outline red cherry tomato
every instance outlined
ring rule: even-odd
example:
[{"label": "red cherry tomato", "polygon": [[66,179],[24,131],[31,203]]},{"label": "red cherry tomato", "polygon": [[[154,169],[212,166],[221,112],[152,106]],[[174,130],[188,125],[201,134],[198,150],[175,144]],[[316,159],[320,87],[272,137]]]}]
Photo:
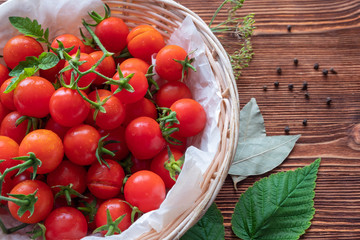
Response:
[{"label": "red cherry tomato", "polygon": [[155,100],[158,106],[163,107],[170,108],[171,105],[176,101],[183,98],[192,98],[192,95],[190,89],[183,82],[177,81],[173,81],[175,82],[169,82],[161,86],[155,96]]},{"label": "red cherry tomato", "polygon": [[111,52],[115,53],[120,52],[125,48],[126,44],[126,39],[129,33],[129,30],[127,26],[123,21],[122,19],[115,17],[110,17],[105,19],[98,24],[95,29],[95,33],[98,38],[105,48],[110,52]]},{"label": "red cherry tomato", "polygon": [[64,137],[66,133],[70,128],[71,127],[66,127],[61,125],[54,120],[53,118],[49,118],[46,123],[45,128],[46,129],[53,131],[55,133],[63,140]]},{"label": "red cherry tomato", "polygon": [[135,173],[129,177],[125,184],[124,188],[124,192],[125,200],[133,206],[137,207],[143,212],[148,212],[159,208],[160,204],[164,201],[166,193],[165,185],[161,177],[154,173],[146,170],[142,170]]},{"label": "red cherry tomato", "polygon": [[[150,170],[159,175],[165,183],[166,189],[170,189],[176,182],[170,177],[169,170],[166,169],[164,164],[169,160],[168,150],[166,148],[162,151],[156,156],[152,159],[151,164]],[[178,161],[184,154],[184,153],[177,149],[171,149],[171,152],[173,156],[175,161]],[[175,179],[177,179],[178,175],[174,175]]]},{"label": "red cherry tomato", "polygon": [[103,155],[104,158],[115,160],[119,161],[123,159],[129,154],[129,150],[126,144],[125,139],[125,128],[122,126],[119,127],[115,129],[109,130],[100,129],[99,132],[101,135],[101,137],[108,135],[104,140],[105,142],[108,141],[117,141],[117,142],[106,144],[105,148],[115,153],[115,154],[114,158],[109,155]]},{"label": "red cherry tomato", "polygon": [[89,165],[96,161],[96,150],[98,146],[98,143],[101,137],[98,131],[93,127],[89,125],[82,124],[69,129],[64,138],[64,146],[65,154],[69,160],[76,164],[81,165]]},{"label": "red cherry tomato", "polygon": [[[48,173],[54,170],[58,167],[62,160],[64,155],[64,149],[63,144],[59,136],[53,132],[49,130],[45,129],[40,129],[33,131],[26,135],[20,144],[19,149],[19,156],[27,156],[29,152],[33,152],[37,158],[42,161],[41,167],[38,167],[37,173],[42,174]],[[30,171],[32,172],[33,170],[31,167]]]},{"label": "red cherry tomato", "polygon": [[1,85],[0,92],[0,96],[1,102],[7,109],[15,111],[16,109],[14,102],[13,95],[14,97],[14,91],[12,91],[8,93],[4,93],[4,92],[10,83],[12,78],[5,80],[3,84]]},{"label": "red cherry tomato", "polygon": [[125,137],[127,145],[130,151],[136,158],[141,159],[147,159],[152,158],[158,154],[165,146],[166,142],[162,135],[159,125],[154,119],[147,117],[140,117],[135,119],[127,125],[125,132]]},{"label": "red cherry tomato", "polygon": [[[90,110],[90,106],[80,95],[76,90],[62,87],[55,91],[51,98],[49,103],[50,113],[53,119],[58,123],[63,126],[70,127],[76,126],[82,123],[86,119],[88,114]],[[87,95],[84,92],[81,93],[85,96]]]},{"label": "red cherry tomato", "polygon": [[[50,172],[47,176],[47,183],[52,189],[55,194],[59,192],[61,188],[55,186],[61,185],[62,186],[67,186],[72,183],[72,189],[76,191],[81,194],[85,193],[86,187],[86,171],[84,167],[75,164],[67,160],[63,160],[60,164],[54,171]],[[71,195],[72,198],[76,197],[75,195]]]},{"label": "red cherry tomato", "polygon": [[5,107],[1,102],[0,100],[0,123],[1,123],[3,119],[4,119],[6,115],[10,113],[10,110]]},{"label": "red cherry tomato", "polygon": [[87,235],[88,227],[86,219],[84,215],[80,211],[75,208],[71,207],[62,207],[55,209],[49,214],[45,220],[44,224],[46,228],[46,232],[45,235],[47,240],[56,240],[60,239],[77,240],[82,238]]},{"label": "red cherry tomato", "polygon": [[23,115],[20,115],[17,111],[13,111],[6,115],[1,123],[0,128],[0,135],[7,136],[14,140],[15,140],[19,145],[24,137],[25,137],[27,129],[28,121],[27,119],[18,125],[17,126],[16,121]]},{"label": "red cherry tomato", "polygon": [[27,36],[19,35],[10,39],[5,45],[3,51],[3,57],[5,62],[8,67],[12,69],[19,64],[20,61],[25,61],[27,56],[33,56],[38,57],[43,51],[43,49],[40,43],[38,42],[33,38]]},{"label": "red cherry tomato", "polygon": [[182,77],[183,65],[175,61],[176,60],[184,61],[187,55],[187,53],[182,47],[175,45],[168,45],[166,46],[160,50],[156,56],[156,62],[155,69],[157,74],[163,79],[170,81],[176,81],[181,79]]},{"label": "red cherry tomato", "polygon": [[9,78],[9,71],[7,67],[5,65],[1,64],[0,65],[0,87],[3,83],[3,82]]},{"label": "red cherry tomato", "polygon": [[73,47],[73,49],[67,54],[71,55],[75,54],[78,51],[79,47],[81,52],[85,52],[85,46],[83,42],[77,37],[75,35],[69,34],[63,34],[56,37],[55,38],[51,44],[51,47],[54,48],[58,48],[59,46],[59,45],[58,41],[62,42],[65,48],[69,48]]},{"label": "red cherry tomato", "polygon": [[49,186],[43,182],[38,180],[27,180],[18,184],[11,190],[10,194],[23,194],[25,195],[32,194],[37,191],[35,195],[37,197],[37,201],[34,205],[34,212],[30,217],[30,212],[26,211],[21,217],[17,214],[19,206],[12,202],[8,200],[8,207],[12,216],[16,219],[21,222],[30,224],[37,223],[43,220],[48,216],[51,211],[53,207],[53,201],[54,201],[52,192]]},{"label": "red cherry tomato", "polygon": [[49,113],[49,105],[50,99],[55,90],[53,86],[49,81],[45,79],[40,77],[32,76],[33,77],[28,77],[21,81],[16,88],[14,92],[14,103],[19,113],[23,115],[32,117],[41,118],[46,117]]},{"label": "red cherry tomato", "polygon": [[176,116],[180,123],[181,124],[174,124],[174,127],[178,127],[180,129],[177,133],[179,136],[186,137],[194,136],[201,132],[204,128],[206,124],[206,113],[203,107],[196,101],[192,99],[180,99],[171,105],[170,109],[176,112]]},{"label": "red cherry tomato", "polygon": [[[101,63],[94,69],[98,72],[102,74],[107,77],[112,78],[116,71],[116,66],[113,57],[109,56],[107,57],[105,57]],[[96,51],[89,54],[94,59],[95,63],[100,60],[103,55],[103,52],[101,51]],[[95,80],[94,80],[93,84],[98,85],[102,84],[107,80],[97,75]]]},{"label": "red cherry tomato", "polygon": [[[106,130],[114,129],[120,126],[123,122],[125,118],[125,108],[123,104],[117,97],[113,96],[111,96],[111,97],[107,99],[105,103],[101,106],[105,109],[106,112],[104,113],[100,111],[99,110],[96,116],[95,122],[97,126],[103,129],[108,129]],[[108,96],[104,96],[100,98],[100,101],[104,101],[107,97]],[[95,110],[96,109],[91,109],[91,115],[94,116]]]},{"label": "red cherry tomato", "polygon": [[[19,144],[17,143],[12,139],[6,136],[0,136],[0,160],[11,160],[11,158],[19,156]],[[12,160],[14,161],[18,163],[20,163],[16,160]],[[4,165],[2,164],[4,163],[0,163],[0,166]]]},{"label": "red cherry tomato", "polygon": [[125,60],[120,64],[120,68],[121,70],[130,69],[135,69],[140,71],[146,74],[150,66],[148,63],[141,59],[137,58],[129,58]]},{"label": "red cherry tomato", "polygon": [[94,162],[90,167],[87,174],[87,184],[88,188],[93,195],[98,198],[103,199],[109,199],[115,197],[120,193],[125,174],[120,164],[115,161],[108,159],[104,160],[108,163],[109,167],[104,164],[100,164],[99,162]]},{"label": "red cherry tomato", "polygon": [[[78,67],[78,68],[80,72],[84,72],[90,69],[96,63],[94,59],[88,54],[84,53],[80,53],[80,57],[79,61],[86,61]],[[88,73],[80,78],[78,81],[78,86],[81,88],[87,87],[90,84],[96,79],[97,75],[94,73]],[[70,84],[71,77],[72,73],[74,70],[72,69],[68,70],[63,73],[65,84]],[[67,61],[63,67],[67,67],[69,64]],[[78,76],[79,75],[75,74],[75,81],[77,80]],[[75,58],[75,54],[70,57]]]},{"label": "red cherry tomato", "polygon": [[127,37],[128,49],[130,53],[133,57],[139,58],[149,63],[151,62],[151,58],[152,54],[156,53],[165,46],[164,40],[160,32],[151,26],[147,25],[139,25],[130,31],[129,35]]},{"label": "red cherry tomato", "polygon": [[[101,204],[99,208],[95,217],[95,222],[97,227],[99,227],[107,224],[107,211],[109,211],[111,216],[111,219],[114,221],[118,218],[124,215],[125,215],[121,222],[120,222],[118,226],[121,231],[124,231],[131,226],[131,214],[132,210],[128,204],[122,200],[118,198],[114,198],[106,201]],[[104,235],[108,232],[106,231],[105,231],[100,232]]]},{"label": "red cherry tomato", "polygon": [[[144,97],[147,91],[148,87],[148,82],[144,74],[141,72],[137,70],[133,69],[126,69],[122,72],[124,76],[125,77],[133,73],[135,74],[131,77],[131,78],[128,83],[133,87],[134,91],[135,92],[130,92],[125,89],[123,89],[119,92],[114,95],[124,104],[131,103],[138,101]],[[117,85],[111,85],[111,91],[114,93],[118,87]],[[119,80],[119,73],[117,72],[113,77],[114,80]]]},{"label": "red cherry tomato", "polygon": [[143,116],[146,116],[152,118],[156,120],[158,116],[157,110],[155,104],[147,98],[143,98],[138,101],[133,103],[126,104],[125,107],[125,113],[126,111],[124,123],[125,126],[129,123],[136,118]]}]

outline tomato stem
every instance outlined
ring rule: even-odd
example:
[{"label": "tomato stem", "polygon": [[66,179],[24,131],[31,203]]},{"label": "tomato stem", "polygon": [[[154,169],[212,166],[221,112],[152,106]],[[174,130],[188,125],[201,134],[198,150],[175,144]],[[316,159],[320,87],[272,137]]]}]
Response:
[{"label": "tomato stem", "polygon": [[23,223],[17,226],[9,228],[6,228],[6,227],[2,220],[0,218],[0,227],[2,230],[4,234],[11,234],[19,230],[24,228],[30,224],[24,223]]},{"label": "tomato stem", "polygon": [[166,168],[169,172],[170,177],[176,182],[176,175],[179,175],[182,169],[181,168],[184,162],[185,155],[184,155],[180,158],[177,160],[175,160],[174,156],[171,151],[169,146],[167,146],[168,158],[168,159],[164,164],[165,170]]}]

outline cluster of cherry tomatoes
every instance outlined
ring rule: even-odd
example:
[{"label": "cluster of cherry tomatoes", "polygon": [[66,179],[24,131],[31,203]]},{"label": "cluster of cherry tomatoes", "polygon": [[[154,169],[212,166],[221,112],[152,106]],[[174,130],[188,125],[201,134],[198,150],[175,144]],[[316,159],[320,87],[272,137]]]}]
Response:
[{"label": "cluster of cherry tomatoes", "polygon": [[[3,50],[3,58],[7,66],[0,65],[0,160],[1,203],[8,208],[13,217],[23,223],[37,224],[47,231],[42,235],[49,239],[80,239],[95,229],[105,235],[116,234],[127,229],[139,215],[157,209],[165,198],[167,192],[174,184],[182,166],[187,138],[197,135],[205,128],[206,114],[202,106],[192,98],[192,93],[182,80],[188,76],[188,68],[194,69],[186,51],[177,45],[166,45],[162,35],[153,26],[141,25],[131,29],[119,18],[110,16],[108,8],[105,16],[101,18],[95,13],[90,13],[97,24],[83,23],[92,37],[82,39],[70,34],[59,35],[52,42],[46,41],[46,30],[42,39],[23,35],[15,36],[8,41]],[[42,66],[50,63],[41,60],[44,52],[56,55],[55,61],[51,68]],[[166,81],[160,87],[153,79],[154,75]],[[26,75],[35,65],[34,76]],[[152,58],[156,59],[155,64],[151,65]]]}]

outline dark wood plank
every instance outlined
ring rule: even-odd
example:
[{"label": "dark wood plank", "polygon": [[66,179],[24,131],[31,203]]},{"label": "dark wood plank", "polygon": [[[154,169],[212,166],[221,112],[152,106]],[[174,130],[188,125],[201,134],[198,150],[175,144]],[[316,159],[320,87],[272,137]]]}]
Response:
[{"label": "dark wood plank", "polygon": [[[360,30],[359,16],[360,2],[355,0],[334,0],[324,1],[306,0],[302,1],[276,0],[272,1],[248,0],[240,11],[240,16],[253,12],[256,20],[256,28],[252,42],[255,54],[249,68],[243,70],[242,75],[237,81],[241,107],[249,101],[252,96],[256,98],[264,117],[268,136],[284,134],[285,125],[290,127],[290,134],[301,134],[298,144],[285,162],[271,173],[293,169],[309,164],[318,157],[322,158],[317,182],[315,202],[316,213],[311,227],[301,239],[360,239],[360,154],[359,149],[360,92],[359,44]],[[226,231],[226,239],[237,239],[231,230],[231,214],[240,194],[255,182],[265,176],[251,177],[240,183],[238,192],[233,189],[231,179],[227,179],[216,200],[224,216]],[[206,7],[199,1],[181,0],[180,2],[200,15],[207,22],[221,1],[207,1]],[[322,70],[333,67],[338,73],[323,76]],[[231,44],[228,38],[222,40],[225,45],[230,45],[227,49],[230,53],[237,47]],[[304,80],[308,83],[309,100],[304,95],[305,91],[301,90]],[[282,68],[282,74],[278,75],[276,71],[277,66]],[[293,64],[293,58],[299,59],[298,67]],[[325,103],[328,96],[332,99],[330,106]],[[313,63],[319,63],[319,70],[314,70]],[[290,92],[287,84],[294,84],[294,89]],[[302,120],[308,119],[308,125],[303,127]],[[273,84],[276,80],[281,84],[277,89]],[[263,91],[263,85],[267,85],[267,91]],[[290,33],[287,29],[288,25],[292,26]],[[225,13],[220,18],[225,19]]]}]

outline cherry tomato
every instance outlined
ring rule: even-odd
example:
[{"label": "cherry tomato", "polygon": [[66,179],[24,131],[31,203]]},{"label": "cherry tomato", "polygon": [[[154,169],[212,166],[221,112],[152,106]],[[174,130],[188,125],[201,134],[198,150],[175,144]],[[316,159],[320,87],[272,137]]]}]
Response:
[{"label": "cherry tomato", "polygon": [[[141,72],[137,70],[133,69],[126,69],[122,72],[125,78],[127,76],[134,72],[134,74],[131,78],[128,83],[133,87],[134,91],[135,92],[130,92],[125,89],[123,89],[119,92],[114,95],[124,104],[131,103],[138,101],[144,97],[147,91],[148,87],[148,82],[144,74]],[[117,85],[111,85],[111,91],[114,93],[118,87]],[[114,80],[119,80],[119,73],[117,72],[113,77]]]},{"label": "cherry tomato", "polygon": [[147,98],[143,98],[138,101],[133,103],[126,104],[125,107],[125,113],[126,111],[124,123],[125,126],[129,123],[136,118],[143,116],[146,116],[152,118],[156,120],[158,116],[157,110],[155,104]]},{"label": "cherry tomato", "polygon": [[177,133],[179,136],[186,137],[194,136],[201,132],[204,128],[206,124],[206,113],[203,107],[196,101],[192,99],[180,99],[171,105],[170,109],[176,112],[176,116],[180,123],[181,124],[174,124],[174,127],[178,127],[180,129]]},{"label": "cherry tomato", "polygon": [[76,164],[81,165],[89,165],[96,161],[96,150],[98,146],[98,143],[101,137],[98,131],[93,127],[89,125],[81,124],[71,128],[66,134],[64,138],[64,144],[65,154],[69,160]]},{"label": "cherry tomato", "polygon": [[62,42],[65,48],[69,48],[73,47],[73,49],[67,53],[70,55],[72,55],[76,53],[79,48],[81,52],[85,52],[85,46],[83,42],[77,37],[75,35],[69,34],[63,34],[56,37],[51,44],[51,47],[54,48],[58,48],[59,46],[59,45],[58,41]]},{"label": "cherry tomato", "polygon": [[0,65],[0,87],[3,83],[3,82],[9,78],[9,71],[7,67],[5,65],[1,64]]},{"label": "cherry tomato", "polygon": [[5,107],[1,102],[0,100],[0,123],[2,122],[6,115],[10,113],[10,110]]},{"label": "cherry tomato", "polygon": [[158,154],[165,146],[166,142],[162,135],[159,125],[154,119],[147,117],[139,117],[130,122],[127,126],[125,130],[125,137],[127,145],[130,151],[136,158],[141,159],[147,159],[152,158]]},{"label": "cherry tomato", "polygon": [[181,79],[182,77],[183,66],[182,64],[175,61],[176,60],[184,61],[187,55],[187,53],[182,47],[175,45],[167,45],[160,50],[156,56],[156,62],[155,69],[157,74],[163,79],[170,81],[176,81]]},{"label": "cherry tomato", "polygon": [[125,200],[133,206],[139,207],[139,210],[145,213],[159,208],[160,204],[164,201],[166,193],[165,185],[164,182],[159,175],[150,171],[144,170],[135,173],[129,177],[125,184],[124,188],[124,192]]},{"label": "cherry tomato", "polygon": [[61,207],[55,209],[49,214],[45,220],[44,225],[46,227],[46,231],[45,235],[47,240],[58,240],[62,239],[75,240],[79,240],[87,235],[88,227],[86,219],[84,215],[80,211],[75,208],[71,207]]},{"label": "cherry tomato", "polygon": [[[117,128],[118,127],[122,124],[125,118],[125,108],[123,104],[117,97],[113,96],[111,96],[111,97],[107,99],[105,103],[101,106],[105,109],[106,112],[104,113],[100,111],[97,113],[95,121],[97,126],[103,129],[108,129],[108,130]],[[100,98],[100,101],[104,101],[107,97],[108,96],[104,96]],[[95,109],[91,109],[91,114],[93,117],[95,110]]]},{"label": "cherry tomato", "polygon": [[100,129],[99,132],[101,135],[101,137],[108,135],[104,140],[105,141],[115,141],[117,142],[106,144],[105,148],[115,153],[115,157],[111,157],[110,155],[103,155],[104,158],[115,160],[119,161],[123,159],[129,154],[129,150],[126,144],[125,139],[125,128],[121,126],[115,129],[109,130]]},{"label": "cherry tomato", "polygon": [[[106,201],[101,204],[99,208],[95,217],[96,226],[99,227],[107,224],[107,211],[109,211],[111,216],[111,219],[114,221],[121,216],[125,215],[121,222],[120,222],[118,226],[121,231],[125,231],[131,224],[131,214],[132,210],[128,204],[122,200],[118,198],[114,198]],[[105,231],[100,232],[104,235],[108,232],[106,231]]]},{"label": "cherry tomato", "polygon": [[11,190],[10,194],[23,194],[25,195],[32,194],[37,191],[35,195],[37,197],[37,201],[34,205],[34,212],[30,217],[30,212],[26,211],[21,217],[17,214],[19,206],[12,202],[8,200],[8,207],[12,216],[19,221],[25,223],[31,224],[39,222],[43,220],[48,216],[51,211],[53,207],[53,201],[54,201],[52,192],[49,186],[43,182],[38,180],[27,180],[18,184]]},{"label": "cherry tomato", "polygon": [[0,96],[1,102],[7,109],[15,111],[16,109],[14,102],[13,95],[14,97],[14,91],[12,91],[8,93],[4,93],[4,92],[10,83],[12,78],[5,80],[3,84],[1,85],[0,92]]},{"label": "cherry tomato", "polygon": [[109,167],[104,164],[100,164],[99,162],[94,162],[90,167],[87,174],[87,184],[88,188],[93,195],[98,198],[103,199],[109,199],[115,197],[120,193],[125,174],[120,164],[115,161],[109,159],[105,159],[109,166]]},{"label": "cherry tomato", "polygon": [[[62,87],[55,91],[51,98],[49,103],[50,113],[53,119],[58,123],[63,126],[70,127],[76,126],[83,122],[87,117],[90,110],[90,106],[80,95],[76,90]],[[81,93],[85,96],[87,95],[84,92]]]},{"label": "cherry tomato", "polygon": [[183,82],[177,81],[173,81],[175,82],[169,82],[161,86],[155,96],[155,100],[158,106],[163,107],[170,108],[171,105],[176,101],[183,98],[192,98],[192,95],[190,89]]},{"label": "cherry tomato", "polygon": [[71,127],[66,127],[61,125],[54,120],[54,119],[50,117],[47,121],[45,126],[45,130],[46,129],[50,130],[57,134],[60,138],[60,139],[64,140],[63,139],[66,133],[70,128]]},{"label": "cherry tomato", "polygon": [[[63,160],[58,167],[47,175],[47,183],[52,189],[55,194],[59,192],[61,188],[55,186],[61,185],[62,186],[67,186],[72,183],[72,189],[76,191],[81,194],[85,193],[86,187],[86,171],[84,167],[75,164],[67,160]],[[72,198],[76,197],[75,195],[71,195]]]},{"label": "cherry tomato", "polygon": [[[39,129],[33,131],[26,135],[20,144],[19,149],[19,155],[22,156],[28,155],[29,152],[33,152],[37,158],[41,160],[42,163],[40,167],[38,167],[37,173],[42,174],[48,173],[52,171],[57,167],[58,167],[62,160],[64,155],[64,149],[63,144],[59,136],[53,132],[49,130],[45,129]],[[31,167],[30,171],[34,171]]]},{"label": "cherry tomato", "polygon": [[52,95],[55,91],[55,89],[51,83],[47,80],[43,78],[35,76],[31,76],[33,77],[28,77],[21,81],[16,88],[14,92],[14,103],[19,113],[23,115],[32,117],[41,118],[46,117],[49,113],[49,105],[50,99]]},{"label": "cherry tomato", "polygon": [[[19,156],[19,144],[17,143],[12,139],[6,136],[0,136],[0,160],[10,160],[11,158]],[[0,167],[2,164],[3,163],[0,163]],[[13,160],[17,162],[19,161],[15,160]]]},{"label": "cherry tomato", "polygon": [[[109,56],[107,57],[105,57],[101,63],[95,68],[96,71],[102,74],[107,77],[112,78],[116,71],[116,66],[113,57]],[[99,60],[100,60],[103,55],[103,52],[101,51],[96,51],[89,54],[94,59],[95,63]],[[97,75],[95,80],[94,80],[93,84],[98,85],[103,84],[106,80],[106,79],[102,77]]]},{"label": "cherry tomato", "polygon": [[111,52],[115,53],[120,52],[125,48],[126,44],[126,39],[129,33],[129,30],[127,26],[123,21],[122,19],[115,17],[110,17],[105,19],[98,24],[95,29],[95,33],[98,38],[105,48],[110,52]]},{"label": "cherry tomato", "polygon": [[135,69],[140,71],[146,74],[150,66],[148,63],[141,59],[137,58],[129,58],[125,60],[120,64],[120,68],[121,70],[130,69]]},{"label": "cherry tomato", "polygon": [[[97,102],[97,95],[100,97],[106,97],[112,95],[111,91],[103,89],[95,89],[95,90],[89,93],[88,95],[88,99],[92,101]],[[94,111],[92,111],[90,110],[88,115],[85,121],[85,123],[95,127],[96,125],[95,121],[94,120]]]},{"label": "cherry tomato", "polygon": [[[168,151],[169,150],[165,149],[162,151],[156,156],[152,159],[151,164],[150,170],[159,175],[165,183],[166,189],[170,189],[175,183],[175,181],[170,177],[169,170],[166,169],[164,164],[169,160],[169,156]],[[178,161],[184,154],[183,152],[177,149],[172,148],[171,151],[175,161]],[[177,179],[178,175],[173,176]]]},{"label": "cherry tomato", "polygon": [[[84,72],[90,69],[95,64],[95,60],[91,57],[91,55],[84,53],[80,53],[80,57],[79,61],[86,61],[82,64],[78,67],[78,68],[80,72]],[[88,73],[80,78],[78,81],[78,85],[81,89],[82,88],[86,87],[94,81],[97,76],[95,73]],[[65,84],[70,84],[71,77],[72,73],[74,70],[72,69],[68,70],[63,73]],[[69,66],[69,62],[66,62],[64,66],[65,67]],[[78,77],[77,73],[76,75],[75,73],[75,82]],[[75,54],[70,57],[75,58]]]},{"label": "cherry tomato", "polygon": [[139,25],[130,31],[129,35],[127,37],[128,49],[130,53],[133,57],[139,58],[149,63],[151,62],[151,58],[152,54],[156,53],[165,46],[164,40],[160,32],[151,26],[147,25]]},{"label": "cherry tomato", "polygon": [[38,57],[43,51],[43,49],[40,43],[33,38],[27,36],[19,35],[10,39],[5,45],[3,51],[3,57],[5,62],[8,67],[12,69],[19,64],[20,61],[25,61],[27,56],[33,56]]},{"label": "cherry tomato", "polygon": [[27,129],[28,121],[27,119],[18,125],[16,125],[16,121],[22,116],[19,112],[15,111],[6,115],[1,123],[0,128],[0,135],[7,136],[14,140],[15,140],[19,145],[24,137],[25,137]]}]

